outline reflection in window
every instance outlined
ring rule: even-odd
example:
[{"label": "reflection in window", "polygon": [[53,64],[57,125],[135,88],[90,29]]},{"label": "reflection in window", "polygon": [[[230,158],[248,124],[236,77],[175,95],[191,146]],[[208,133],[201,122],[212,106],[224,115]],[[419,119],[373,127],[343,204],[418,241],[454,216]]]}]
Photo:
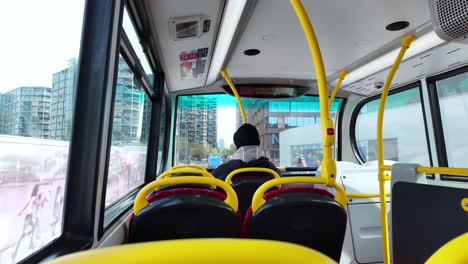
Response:
[{"label": "reflection in window", "polygon": [[468,167],[468,162],[467,158],[468,154],[468,137],[466,136],[468,129],[468,72],[435,82],[438,93],[446,149],[447,153],[448,163],[449,167]]},{"label": "reflection in window", "polygon": [[150,127],[151,103],[141,86],[134,76],[128,65],[122,57],[120,57],[118,71],[117,80],[115,88],[114,115],[112,131],[112,143],[109,160],[109,164],[105,203],[107,207],[139,186],[144,183],[149,127]]},{"label": "reflection in window", "polygon": [[124,9],[124,14],[122,24],[122,26],[137,56],[138,57],[143,68],[149,78],[152,73],[152,71],[148,60],[143,50],[143,48],[140,43],[141,43],[139,39],[138,35],[133,25],[129,15],[126,6]]},{"label": "reflection in window", "polygon": [[[16,263],[37,251],[62,234],[62,227],[64,196],[71,130],[73,120],[74,102],[80,49],[81,27],[83,19],[84,1],[80,0],[62,1],[27,1],[27,9],[24,1],[4,1],[0,10],[0,30],[2,37],[0,44],[0,67],[1,71],[0,88],[0,263]],[[40,36],[47,36],[46,41],[40,40]]]},{"label": "reflection in window", "polygon": [[[413,88],[408,90],[388,96],[385,108],[385,114],[383,127],[384,137],[384,156],[386,160],[390,160],[411,163],[418,163],[423,165],[430,166],[429,153],[426,136],[421,102],[419,88]],[[360,154],[365,162],[377,159],[376,138],[376,133],[377,115],[380,99],[369,102],[362,107],[357,118],[355,131],[357,146]]]},{"label": "reflection in window", "polygon": [[[210,167],[207,158],[209,154],[221,153],[224,161],[228,160],[236,150],[233,144],[233,134],[242,123],[240,112],[234,97],[222,94],[204,95],[179,96],[177,108],[176,141],[175,158],[177,164],[186,163],[192,163]],[[246,112],[248,122],[255,125],[260,135],[261,147],[264,151],[266,156],[275,164],[279,166],[297,166],[297,157],[292,158],[291,146],[321,145],[319,101],[317,96],[305,96],[297,98],[268,100],[264,99],[242,99]],[[331,116],[334,120],[343,100],[336,99],[332,106]]]},{"label": "reflection in window", "polygon": [[166,126],[166,97],[163,96],[162,100],[161,115],[161,119],[159,135],[158,157],[157,164],[157,169],[160,170],[161,166],[162,166],[164,146],[165,142]]}]

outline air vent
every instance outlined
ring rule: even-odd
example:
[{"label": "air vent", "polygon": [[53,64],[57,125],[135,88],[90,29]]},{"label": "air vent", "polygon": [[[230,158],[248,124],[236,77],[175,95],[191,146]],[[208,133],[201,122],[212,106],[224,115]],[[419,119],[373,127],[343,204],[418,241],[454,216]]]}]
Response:
[{"label": "air vent", "polygon": [[447,41],[456,41],[468,43],[467,37],[468,37],[468,0],[429,0],[429,1],[434,28],[434,30],[439,37]]}]

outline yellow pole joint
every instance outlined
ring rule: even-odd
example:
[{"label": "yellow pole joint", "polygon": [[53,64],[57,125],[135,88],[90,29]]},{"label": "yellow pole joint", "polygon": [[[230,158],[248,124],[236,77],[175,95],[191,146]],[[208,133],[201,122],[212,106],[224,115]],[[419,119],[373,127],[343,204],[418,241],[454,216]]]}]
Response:
[{"label": "yellow pole joint", "polygon": [[407,36],[406,36],[401,39],[401,43],[404,48],[405,46],[407,50],[410,46],[412,42],[416,40],[416,37],[413,35],[409,35]]},{"label": "yellow pole joint", "polygon": [[329,99],[329,111],[331,111],[332,104],[337,93],[339,89],[340,88],[343,81],[348,73],[348,71],[344,70],[342,70],[339,74],[338,80],[335,86]]},{"label": "yellow pole joint", "polygon": [[247,119],[244,107],[239,94],[228,74],[225,68],[222,68],[220,71],[221,74],[228,84],[237,100],[240,110],[242,118],[244,124],[247,123]]}]

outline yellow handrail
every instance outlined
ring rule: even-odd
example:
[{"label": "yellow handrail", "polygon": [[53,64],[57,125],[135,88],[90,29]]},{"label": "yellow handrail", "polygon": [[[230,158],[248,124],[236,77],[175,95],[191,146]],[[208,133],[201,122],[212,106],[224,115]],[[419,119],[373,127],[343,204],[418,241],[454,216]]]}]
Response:
[{"label": "yellow handrail", "polygon": [[248,122],[244,107],[240,97],[235,87],[226,70],[227,69],[222,68],[220,71],[221,74],[224,78],[230,87],[234,95],[235,96],[239,106],[242,118],[244,124]]},{"label": "yellow handrail", "polygon": [[161,174],[157,177],[157,180],[161,180],[175,174],[188,174],[186,173],[193,174],[199,174],[203,176],[208,177],[214,178],[214,176],[206,170],[203,170],[191,168],[179,168],[177,169],[172,169],[165,172]]},{"label": "yellow handrail", "polygon": [[379,106],[377,125],[377,143],[378,165],[379,169],[378,174],[380,197],[380,205],[382,232],[382,241],[383,259],[385,264],[390,264],[390,256],[388,228],[388,222],[386,206],[386,199],[385,182],[389,177],[384,174],[385,169],[384,162],[383,128],[384,109],[389,89],[393,78],[406,52],[410,45],[416,38],[412,35],[409,35],[401,39],[402,46],[396,59],[388,75],[383,88]]},{"label": "yellow handrail", "polygon": [[232,187],[227,184],[223,181],[215,178],[206,177],[188,176],[182,176],[184,177],[168,178],[159,180],[151,182],[142,188],[138,193],[135,199],[134,203],[133,212],[136,216],[142,209],[148,205],[148,201],[146,199],[149,192],[157,189],[162,186],[172,185],[179,184],[205,184],[214,186],[222,188],[225,191],[226,195],[225,203],[228,205],[236,212],[238,211],[238,199],[236,194]]},{"label": "yellow handrail", "polygon": [[192,164],[178,164],[180,165],[176,165],[170,168],[170,170],[182,168],[191,168],[203,170],[206,170],[206,168],[200,165]]},{"label": "yellow handrail", "polygon": [[456,176],[468,177],[468,169],[466,168],[459,168],[439,167],[425,167],[421,166],[417,168],[417,172],[420,173],[439,174],[453,175]]},{"label": "yellow handrail", "polygon": [[300,0],[289,0],[299,20],[307,40],[315,69],[319,95],[320,107],[320,117],[321,123],[323,152],[322,171],[322,176],[325,180],[325,185],[332,187],[335,185],[336,168],[336,163],[332,155],[332,150],[335,140],[334,124],[333,123],[329,116],[328,97],[328,91],[324,66],[319,45],[315,35],[314,31],[307,14]]},{"label": "yellow handrail", "polygon": [[[375,193],[375,194],[356,193],[347,193],[347,198],[357,198],[355,199],[364,198],[376,198],[380,197],[380,194]],[[386,193],[386,196],[389,197],[390,195],[390,193]]]},{"label": "yellow handrail", "polygon": [[[265,202],[264,196],[265,192],[271,188],[279,185],[297,183],[308,183],[326,185],[326,180],[321,177],[309,177],[300,176],[296,177],[290,177],[275,179],[266,182],[260,186],[254,194],[252,201],[252,212],[255,213]],[[335,196],[335,201],[342,205],[345,209],[347,205],[347,198],[346,193],[343,188],[339,184],[335,183],[332,187],[338,192]]]},{"label": "yellow handrail", "polygon": [[346,70],[342,70],[339,74],[339,77],[337,83],[336,83],[331,95],[330,94],[329,103],[329,113],[331,110],[332,104],[337,93],[344,79],[348,73]]},{"label": "yellow handrail", "polygon": [[225,180],[226,183],[230,185],[232,184],[232,180],[233,176],[234,176],[241,173],[252,172],[262,172],[267,173],[271,175],[275,178],[280,178],[280,175],[275,171],[271,169],[266,168],[252,167],[248,167],[250,168],[245,168],[237,169],[228,174],[228,175]]}]

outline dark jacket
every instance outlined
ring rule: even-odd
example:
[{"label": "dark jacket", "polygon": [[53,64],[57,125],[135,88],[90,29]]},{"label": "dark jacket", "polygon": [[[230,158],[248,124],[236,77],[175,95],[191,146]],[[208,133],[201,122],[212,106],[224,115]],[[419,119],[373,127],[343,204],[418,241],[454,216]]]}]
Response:
[{"label": "dark jacket", "polygon": [[273,163],[270,162],[268,158],[264,157],[260,157],[259,159],[253,160],[246,163],[241,160],[237,159],[231,160],[225,163],[220,165],[215,169],[211,172],[215,177],[224,181],[229,174],[233,171],[237,169],[251,167],[259,167],[271,169],[275,171],[280,175],[281,175],[281,173],[276,167]]}]

